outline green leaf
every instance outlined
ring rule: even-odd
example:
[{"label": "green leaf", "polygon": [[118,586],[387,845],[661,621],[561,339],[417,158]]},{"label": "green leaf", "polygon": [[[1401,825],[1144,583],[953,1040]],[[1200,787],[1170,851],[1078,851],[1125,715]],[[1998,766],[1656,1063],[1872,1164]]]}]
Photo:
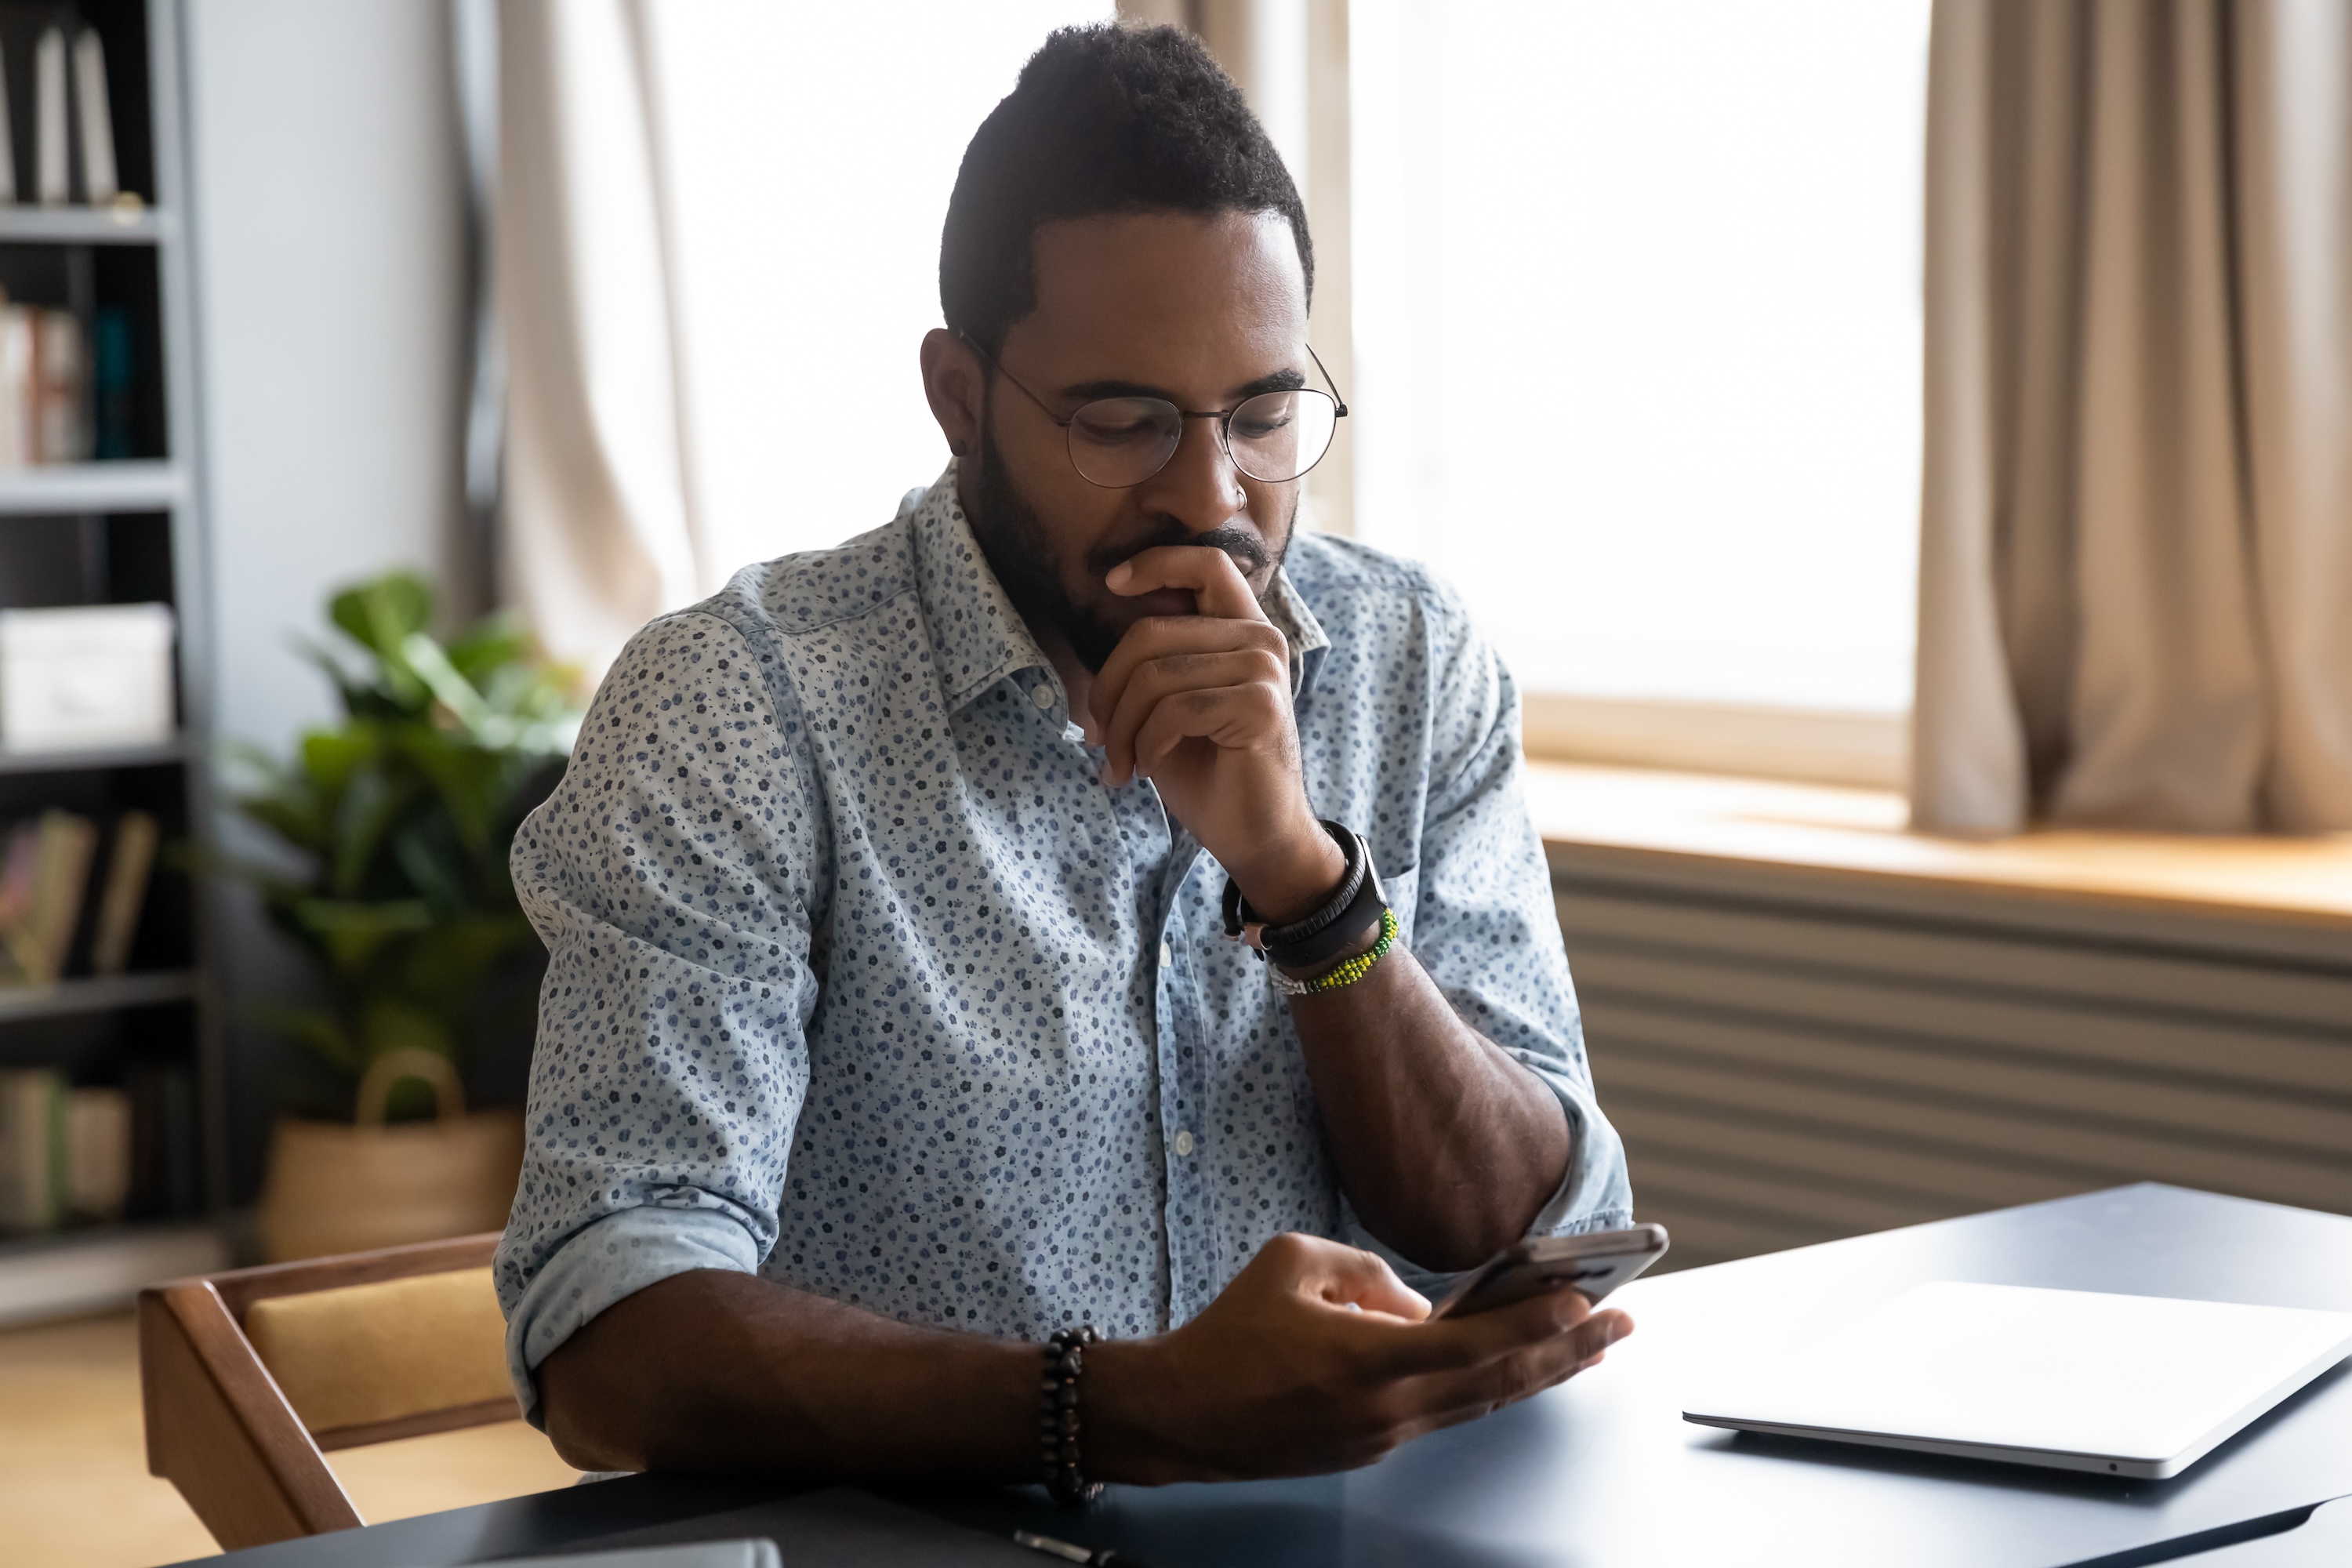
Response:
[{"label": "green leaf", "polygon": [[380,762],[371,762],[353,770],[334,811],[330,857],[328,892],[340,899],[357,898],[368,885],[377,858],[395,821],[420,792],[416,782],[383,767]]},{"label": "green leaf", "polygon": [[[408,637],[422,630],[429,622],[433,606],[433,593],[423,578],[413,573],[394,572],[342,591],[331,603],[331,616],[339,628],[375,657],[377,689],[394,705],[404,710],[422,705],[426,690],[408,664],[403,648]],[[367,710],[367,704],[347,689],[347,701],[354,713]]]},{"label": "green leaf", "polygon": [[248,796],[239,798],[235,805],[240,814],[267,828],[297,848],[314,854],[323,854],[331,847],[331,827],[315,801],[303,798]]},{"label": "green leaf", "polygon": [[519,617],[509,612],[500,612],[485,617],[449,644],[446,651],[451,665],[478,688],[494,674],[517,670],[526,665],[533,647],[533,640]]},{"label": "green leaf", "polygon": [[507,759],[499,752],[472,745],[444,733],[404,736],[404,752],[428,780],[458,837],[469,852],[478,857],[490,852],[492,834],[504,802],[515,789],[506,777]]},{"label": "green leaf", "polygon": [[311,788],[320,795],[334,797],[347,789],[356,770],[374,761],[382,751],[382,738],[373,723],[353,722],[338,731],[311,731],[302,737],[299,748],[300,767]]},{"label": "green leaf", "polygon": [[439,646],[422,632],[410,634],[401,648],[408,663],[436,698],[478,741],[484,740],[484,727],[495,718],[475,686],[453,665]]},{"label": "green leaf", "polygon": [[333,1013],[323,1008],[263,1004],[253,1009],[257,1017],[264,1026],[340,1073],[355,1076],[364,1070],[365,1056],[360,1045]]},{"label": "green leaf", "polygon": [[445,818],[428,818],[410,822],[393,836],[391,847],[395,860],[438,919],[452,919],[465,909],[467,901],[465,855]]},{"label": "green leaf", "polygon": [[430,622],[434,600],[433,591],[424,578],[412,572],[395,571],[341,591],[331,600],[330,616],[334,624],[354,640],[383,658],[394,657],[407,635],[424,629]]},{"label": "green leaf", "polygon": [[421,899],[369,902],[344,900],[304,899],[294,904],[290,911],[299,929],[316,941],[334,973],[346,979],[356,977],[397,938],[431,928],[434,915]]},{"label": "green leaf", "polygon": [[329,616],[350,642],[299,649],[333,683],[345,710],[342,722],[306,732],[286,761],[247,748],[223,754],[238,772],[235,809],[312,862],[308,871],[213,858],[189,864],[202,874],[235,876],[257,888],[270,922],[306,951],[334,991],[331,1008],[285,1008],[277,1026],[331,1071],[353,1079],[371,1053],[398,1039],[457,1057],[494,996],[509,994],[512,966],[536,942],[518,905],[507,862],[518,822],[559,777],[580,720],[576,672],[550,664],[512,616],[486,616],[445,647],[431,637],[432,591],[415,574],[393,572],[335,595]]}]

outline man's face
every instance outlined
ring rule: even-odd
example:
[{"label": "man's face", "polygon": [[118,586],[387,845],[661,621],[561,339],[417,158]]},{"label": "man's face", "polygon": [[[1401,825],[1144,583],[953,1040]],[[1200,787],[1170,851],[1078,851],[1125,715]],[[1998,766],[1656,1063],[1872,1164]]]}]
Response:
[{"label": "man's face", "polygon": [[[1096,397],[1158,395],[1188,411],[1226,411],[1257,392],[1306,384],[1309,368],[1304,279],[1288,223],[1274,215],[1144,213],[1060,222],[1042,227],[1034,240],[1037,309],[1008,331],[997,362],[1062,418]],[[1062,636],[1087,668],[1098,668],[1130,626],[1144,616],[1193,614],[1192,593],[1171,589],[1131,597],[1111,594],[1103,581],[1108,570],[1147,548],[1175,543],[1224,548],[1262,599],[1290,541],[1300,482],[1269,484],[1241,474],[1222,447],[1215,420],[1186,420],[1181,445],[1158,474],[1129,489],[1103,489],[1082,477],[1070,461],[1066,430],[1002,375],[991,380],[978,454],[964,463],[964,497],[976,537],[1015,605],[1040,637]]]}]

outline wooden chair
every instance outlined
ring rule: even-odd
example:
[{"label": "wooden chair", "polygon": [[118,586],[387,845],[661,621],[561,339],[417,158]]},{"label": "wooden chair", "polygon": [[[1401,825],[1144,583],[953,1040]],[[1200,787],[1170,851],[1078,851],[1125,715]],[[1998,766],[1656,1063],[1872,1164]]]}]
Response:
[{"label": "wooden chair", "polygon": [[504,1327],[489,1278],[497,1232],[448,1240],[184,1279],[143,1289],[139,1301],[142,1380],[150,1472],[170,1479],[226,1551],[360,1525],[364,1522],[323,1456],[331,1450],[519,1417],[505,1366]]}]

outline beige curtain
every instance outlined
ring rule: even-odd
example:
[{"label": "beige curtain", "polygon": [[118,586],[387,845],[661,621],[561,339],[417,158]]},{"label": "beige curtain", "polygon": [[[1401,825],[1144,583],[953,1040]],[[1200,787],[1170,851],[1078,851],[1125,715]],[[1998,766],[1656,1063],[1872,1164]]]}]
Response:
[{"label": "beige curtain", "polygon": [[1931,50],[1927,236],[1927,431],[1912,806],[1917,826],[1952,833],[2008,833],[2036,820],[2190,831],[2352,828],[2352,6],[2344,0],[1937,0]]},{"label": "beige curtain", "polygon": [[708,560],[694,501],[675,305],[651,21],[646,0],[500,0],[500,167],[493,233],[509,376],[499,564],[503,589],[552,652],[599,677],[628,637],[656,615],[694,601],[717,586],[718,564]]}]

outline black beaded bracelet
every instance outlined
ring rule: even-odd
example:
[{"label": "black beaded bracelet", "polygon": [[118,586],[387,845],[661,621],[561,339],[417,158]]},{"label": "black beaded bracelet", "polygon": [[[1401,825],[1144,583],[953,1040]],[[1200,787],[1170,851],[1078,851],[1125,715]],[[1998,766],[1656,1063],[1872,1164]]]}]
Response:
[{"label": "black beaded bracelet", "polygon": [[1082,1472],[1079,1436],[1078,1382],[1084,1368],[1083,1347],[1096,1342],[1097,1336],[1091,1325],[1056,1331],[1044,1348],[1045,1363],[1041,1387],[1040,1430],[1044,1483],[1056,1502],[1066,1506],[1078,1506],[1100,1495],[1103,1483],[1087,1481]]}]

